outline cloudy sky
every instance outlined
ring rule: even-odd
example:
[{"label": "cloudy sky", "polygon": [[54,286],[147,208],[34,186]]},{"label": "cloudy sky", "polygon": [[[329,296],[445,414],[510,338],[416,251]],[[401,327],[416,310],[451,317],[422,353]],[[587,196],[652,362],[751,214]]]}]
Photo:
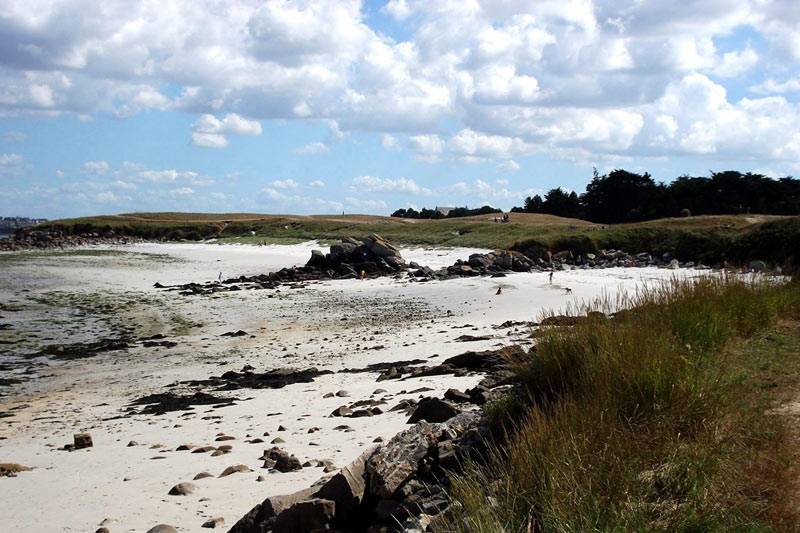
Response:
[{"label": "cloudy sky", "polygon": [[800,11],[795,0],[605,0],[467,0],[285,1],[173,0],[169,1],[3,0],[0,12],[0,215],[55,217],[161,210],[314,214],[339,212],[387,214],[397,208],[443,205],[521,205],[524,197],[559,186],[582,192],[594,167],[603,172],[616,168],[650,172],[658,181],[731,169],[762,172],[772,176],[800,175]]}]

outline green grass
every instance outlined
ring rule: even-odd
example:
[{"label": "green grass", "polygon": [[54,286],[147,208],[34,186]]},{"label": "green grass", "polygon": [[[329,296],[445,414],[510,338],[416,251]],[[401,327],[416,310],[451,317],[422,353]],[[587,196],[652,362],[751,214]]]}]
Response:
[{"label": "green grass", "polygon": [[557,251],[569,249],[575,252],[593,252],[602,248],[617,248],[633,253],[644,251],[659,254],[669,251],[684,260],[700,261],[711,264],[725,260],[736,262],[758,259],[781,264],[791,257],[800,256],[800,217],[752,216],[706,216],[666,219],[640,223],[602,226],[585,221],[538,214],[512,213],[509,224],[494,223],[491,216],[483,216],[438,220],[411,220],[387,217],[356,215],[297,216],[287,215],[169,213],[141,213],[59,220],[40,225],[41,229],[56,229],[68,234],[101,233],[112,230],[118,235],[134,236],[152,240],[199,240],[215,238],[223,242],[255,243],[259,242],[291,244],[314,239],[324,242],[333,242],[347,236],[362,237],[375,232],[398,244],[407,245],[452,247],[459,246],[506,249],[511,248],[526,252],[541,248]]},{"label": "green grass", "polygon": [[[796,282],[790,285],[709,278],[696,281],[675,281],[632,296],[628,303],[636,308],[618,319],[591,318],[572,328],[553,328],[543,333],[531,358],[514,363],[527,402],[514,401],[492,406],[494,420],[524,420],[520,423],[507,422],[508,439],[491,452],[487,464],[469,464],[465,475],[453,478],[453,511],[450,521],[439,524],[439,531],[487,532],[640,531],[796,531],[800,524],[792,500],[797,483],[789,466],[792,437],[779,417],[764,413],[797,392],[797,377],[800,373],[800,289]],[[596,302],[589,310],[609,308],[611,302]]]}]

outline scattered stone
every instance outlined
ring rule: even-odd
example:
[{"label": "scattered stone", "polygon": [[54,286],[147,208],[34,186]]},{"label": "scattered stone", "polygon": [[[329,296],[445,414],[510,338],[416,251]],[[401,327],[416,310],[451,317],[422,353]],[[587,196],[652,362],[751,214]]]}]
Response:
[{"label": "scattered stone", "polygon": [[225,441],[235,440],[235,437],[226,435],[222,435],[215,438],[215,441],[220,441],[218,442]]},{"label": "scattered stone", "polygon": [[193,493],[197,491],[199,487],[189,482],[183,482],[176,485],[171,488],[168,494],[175,496],[185,496]]},{"label": "scattered stone", "polygon": [[301,461],[296,457],[292,455],[290,456],[285,454],[279,456],[275,461],[275,469],[283,473],[294,471],[302,469]]},{"label": "scattered stone", "polygon": [[271,444],[280,444],[285,443],[285,440],[279,437],[275,437],[271,442]]},{"label": "scattered stone", "polygon": [[202,524],[202,528],[215,528],[220,527],[224,525],[224,518],[220,517],[216,517],[218,518],[213,518],[209,519]]},{"label": "scattered stone", "polygon": [[210,451],[212,451],[212,452],[217,450],[217,448],[213,446],[207,445],[208,446],[203,446],[194,448],[191,452],[192,453],[206,453]]},{"label": "scattered stone", "polygon": [[252,469],[251,469],[245,465],[241,465],[230,466],[224,469],[224,471],[217,477],[221,478],[236,473],[248,472],[252,472]]},{"label": "scattered stone", "polygon": [[457,415],[458,411],[451,403],[434,397],[421,400],[416,409],[409,419],[407,423],[412,424],[423,420],[432,423],[443,422]]},{"label": "scattered stone", "polygon": [[127,444],[127,447],[132,447],[137,446],[140,444],[136,441],[132,440]]},{"label": "scattered stone", "polygon": [[77,450],[92,447],[93,445],[91,434],[85,433],[80,434],[76,434],[73,436],[74,440],[74,449]]},{"label": "scattered stone", "polygon": [[340,407],[336,409],[332,412],[330,416],[335,417],[345,417],[350,416],[354,413],[353,412],[349,407],[345,406],[340,406]]},{"label": "scattered stone", "polygon": [[207,472],[201,472],[194,476],[193,480],[197,480],[212,477],[214,476],[211,473]]},{"label": "scattered stone", "polygon": [[147,531],[147,533],[178,533],[177,529],[172,526],[164,524],[158,524],[152,528]]},{"label": "scattered stone", "polygon": [[30,467],[24,466],[14,463],[0,463],[0,477],[16,477],[19,472],[26,471],[30,471],[33,469]]},{"label": "scattered stone", "polygon": [[349,397],[350,395],[350,393],[348,391],[344,390],[339,390],[336,394],[337,397]]}]

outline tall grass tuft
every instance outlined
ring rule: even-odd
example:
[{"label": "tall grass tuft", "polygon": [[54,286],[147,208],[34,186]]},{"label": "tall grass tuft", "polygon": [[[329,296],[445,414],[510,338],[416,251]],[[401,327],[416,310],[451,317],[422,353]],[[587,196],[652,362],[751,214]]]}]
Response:
[{"label": "tall grass tuft", "polygon": [[[796,285],[744,277],[708,277],[694,280],[676,280],[644,289],[614,304],[629,308],[610,320],[595,312],[572,328],[553,328],[542,333],[532,360],[515,364],[518,378],[529,399],[522,422],[513,427],[505,443],[492,449],[487,465],[469,464],[464,475],[452,478],[453,511],[450,518],[439,522],[439,531],[502,532],[631,531],[772,531],[765,523],[769,505],[766,496],[741,475],[751,467],[755,449],[752,432],[734,413],[737,403],[726,386],[723,348],[732,338],[748,338],[774,323],[779,316],[799,313],[800,295]],[[606,299],[582,308],[584,313],[613,307]]]}]

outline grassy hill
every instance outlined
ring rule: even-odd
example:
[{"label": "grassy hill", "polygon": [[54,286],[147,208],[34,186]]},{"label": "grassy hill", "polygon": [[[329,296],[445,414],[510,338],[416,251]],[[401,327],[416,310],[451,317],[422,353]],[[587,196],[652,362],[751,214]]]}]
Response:
[{"label": "grassy hill", "polygon": [[70,234],[101,233],[112,230],[117,234],[157,240],[199,240],[215,238],[223,242],[256,243],[290,243],[313,239],[328,242],[347,236],[364,236],[374,231],[399,244],[429,246],[465,246],[524,250],[539,247],[555,251],[568,249],[578,253],[592,252],[602,248],[617,248],[633,253],[643,251],[660,254],[669,251],[683,259],[712,263],[724,260],[743,261],[754,259],[783,263],[790,257],[800,257],[800,217],[756,215],[704,216],[665,219],[629,224],[601,225],[586,221],[539,214],[511,213],[509,224],[496,223],[491,215],[439,220],[409,219],[362,215],[326,215],[304,216],[294,215],[169,213],[140,213],[55,220],[38,227],[42,229],[58,229]]}]

